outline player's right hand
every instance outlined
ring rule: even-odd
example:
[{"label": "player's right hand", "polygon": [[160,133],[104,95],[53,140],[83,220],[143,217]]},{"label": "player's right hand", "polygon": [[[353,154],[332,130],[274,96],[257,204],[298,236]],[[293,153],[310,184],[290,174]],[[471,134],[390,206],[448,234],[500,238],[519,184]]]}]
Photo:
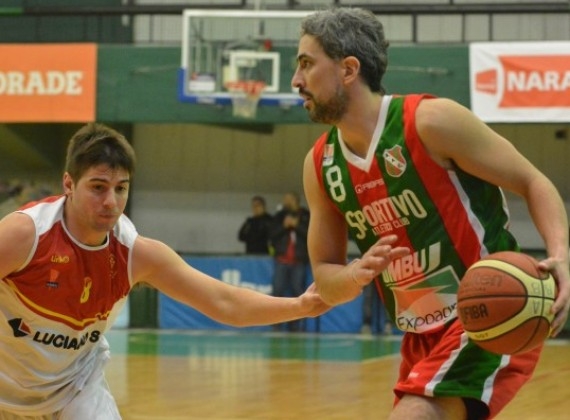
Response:
[{"label": "player's right hand", "polygon": [[393,246],[399,238],[395,235],[389,235],[381,238],[372,246],[368,250],[360,259],[352,264],[352,276],[354,281],[359,285],[363,287],[367,285],[383,271],[387,268],[391,261],[409,255],[410,249],[406,247],[397,246]]}]

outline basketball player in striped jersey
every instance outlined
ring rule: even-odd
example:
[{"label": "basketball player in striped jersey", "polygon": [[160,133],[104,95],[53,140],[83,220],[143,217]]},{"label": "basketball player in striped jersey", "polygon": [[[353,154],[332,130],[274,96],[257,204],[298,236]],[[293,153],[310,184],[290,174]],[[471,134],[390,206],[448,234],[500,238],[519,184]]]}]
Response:
[{"label": "basketball player in striped jersey", "polygon": [[103,372],[110,350],[103,334],[111,325],[124,304],[130,289],[136,284],[143,282],[223,323],[236,326],[271,324],[322,314],[328,308],[311,286],[300,298],[277,298],[223,283],[194,269],[162,242],[140,236],[124,213],[135,162],[134,151],[122,135],[103,125],[89,124],[78,130],[69,143],[63,185],[65,194],[30,204],[0,220],[0,420],[24,419],[29,420],[108,420],[121,419],[116,404],[106,385]]},{"label": "basketball player in striped jersey", "polygon": [[[534,223],[545,242],[547,257],[541,263],[542,268],[552,272],[558,283],[559,293],[553,308],[556,315],[552,335],[560,331],[568,315],[570,292],[567,216],[561,198],[552,183],[508,142],[490,129],[465,108],[450,100],[422,95],[392,96],[385,93],[380,81],[387,67],[387,46],[382,25],[373,14],[360,9],[339,9],[315,12],[302,21],[297,59],[298,65],[291,82],[304,100],[304,106],[312,120],[333,125],[332,129],[319,138],[305,159],[304,170],[305,193],[311,213],[308,241],[311,263],[319,293],[328,304],[337,305],[351,300],[360,294],[363,287],[374,281],[394,324],[404,332],[400,373],[395,389],[396,399],[389,419],[483,419],[495,417],[530,377],[538,360],[541,348],[519,356],[494,355],[479,348],[469,341],[456,316],[456,294],[459,282],[468,267],[485,255],[502,250],[518,250],[519,246],[507,227],[509,219],[501,187],[525,198]],[[347,264],[347,231],[357,244],[362,254],[361,258]]]}]

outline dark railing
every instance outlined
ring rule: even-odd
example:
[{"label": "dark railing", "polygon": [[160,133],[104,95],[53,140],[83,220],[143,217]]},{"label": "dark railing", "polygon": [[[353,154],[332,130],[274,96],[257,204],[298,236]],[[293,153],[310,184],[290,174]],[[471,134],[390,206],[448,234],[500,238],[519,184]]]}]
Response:
[{"label": "dark railing", "polygon": [[[102,6],[96,5],[97,1],[90,1],[91,5],[75,4],[64,6],[53,6],[37,1],[13,0],[19,7],[0,7],[0,42],[71,42],[128,43],[134,40],[134,18],[148,16],[148,32],[152,37],[144,42],[158,43],[164,41],[153,38],[156,17],[180,15],[184,9],[237,9],[252,10],[254,2],[245,0],[230,0],[217,4],[189,2],[185,4],[145,4],[137,5],[132,1],[122,4]],[[467,17],[474,15],[487,15],[489,32],[487,36],[489,41],[494,40],[493,29],[493,18],[499,15],[526,15],[530,14],[553,15],[562,14],[570,17],[570,1],[519,3],[456,4],[454,0],[450,0],[446,3],[420,4],[350,4],[350,6],[366,8],[379,15],[387,16],[391,15],[410,16],[412,21],[409,42],[418,42],[419,18],[428,15],[459,15],[464,29]],[[309,1],[291,0],[282,0],[282,2],[263,5],[263,10],[312,10],[316,6]],[[330,0],[330,6],[344,6],[343,0]],[[460,41],[465,42],[465,34]],[[324,6],[321,2],[318,7]]]},{"label": "dark railing", "polygon": [[[451,0],[446,4],[371,4],[367,3],[359,4],[350,3],[350,7],[360,7],[372,10],[375,14],[390,15],[477,14],[532,14],[536,13],[547,14],[570,13],[570,2],[548,2],[516,3],[456,4]],[[44,16],[95,15],[172,15],[181,14],[183,10],[190,8],[195,9],[253,9],[253,5],[245,0],[240,0],[221,4],[197,3],[188,4],[124,5],[99,7],[78,5],[61,7],[51,6],[23,6],[19,12],[24,15]],[[262,6],[266,10],[311,10],[316,7],[309,2],[300,3],[294,0],[284,0],[282,5],[278,4],[270,4]],[[339,0],[331,0],[330,6],[343,6],[343,2]]]}]

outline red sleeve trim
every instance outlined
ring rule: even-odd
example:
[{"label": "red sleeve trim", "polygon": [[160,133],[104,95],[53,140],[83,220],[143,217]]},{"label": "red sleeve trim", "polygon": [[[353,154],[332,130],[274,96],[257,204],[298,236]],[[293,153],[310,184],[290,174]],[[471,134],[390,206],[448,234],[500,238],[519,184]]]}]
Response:
[{"label": "red sleeve trim", "polygon": [[324,151],[324,147],[327,141],[328,135],[327,131],[318,138],[313,148],[313,160],[317,178],[320,186],[324,189],[324,183],[322,175],[322,166]]}]

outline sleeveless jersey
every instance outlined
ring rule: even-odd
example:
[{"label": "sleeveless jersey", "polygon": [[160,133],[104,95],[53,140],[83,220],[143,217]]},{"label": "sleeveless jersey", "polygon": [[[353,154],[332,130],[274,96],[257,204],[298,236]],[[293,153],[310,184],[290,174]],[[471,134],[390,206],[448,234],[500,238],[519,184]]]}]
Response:
[{"label": "sleeveless jersey", "polygon": [[103,365],[108,357],[108,345],[103,334],[112,324],[124,304],[131,285],[131,250],[138,234],[129,219],[122,215],[102,246],[92,247],[80,243],[71,236],[63,222],[63,209],[65,201],[63,197],[51,197],[23,208],[19,211],[30,216],[35,225],[36,233],[34,245],[24,266],[0,281],[0,388],[0,411],[5,410],[25,415],[44,415],[59,410],[69,403],[91,374]]},{"label": "sleeveless jersey", "polygon": [[348,149],[336,127],[321,136],[315,143],[313,156],[319,182],[336,208],[342,213],[352,238],[363,253],[384,235],[395,234],[399,237],[396,245],[408,247],[412,254],[392,262],[376,281],[377,288],[394,323],[400,330],[418,333],[436,330],[456,317],[456,294],[461,277],[470,265],[490,252],[519,249],[517,243],[507,229],[509,218],[504,195],[499,188],[456,168],[449,170],[443,168],[428,155],[416,131],[414,115],[419,102],[430,98],[421,94],[397,97],[384,96],[378,122],[367,157],[363,159],[355,155]]}]

